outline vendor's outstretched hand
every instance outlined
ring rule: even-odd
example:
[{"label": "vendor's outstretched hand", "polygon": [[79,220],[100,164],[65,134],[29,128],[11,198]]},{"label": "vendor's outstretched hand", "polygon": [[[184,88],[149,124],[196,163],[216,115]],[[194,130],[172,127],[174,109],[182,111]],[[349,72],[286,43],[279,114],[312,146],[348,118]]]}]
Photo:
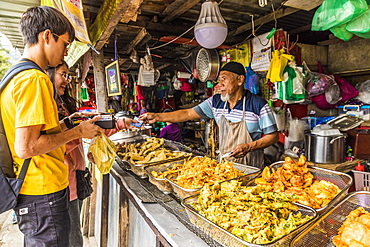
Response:
[{"label": "vendor's outstretched hand", "polygon": [[146,113],[142,114],[139,118],[139,120],[144,122],[145,123],[152,124],[156,122],[157,122],[157,118],[156,113]]}]

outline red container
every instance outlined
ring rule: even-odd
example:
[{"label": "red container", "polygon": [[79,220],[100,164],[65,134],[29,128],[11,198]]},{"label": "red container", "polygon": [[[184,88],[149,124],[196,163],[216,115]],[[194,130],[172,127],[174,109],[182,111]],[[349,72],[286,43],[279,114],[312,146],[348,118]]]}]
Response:
[{"label": "red container", "polygon": [[370,159],[370,129],[353,129],[346,132],[348,136],[346,141],[347,145],[351,146],[353,150],[353,154],[355,158],[362,159]]}]

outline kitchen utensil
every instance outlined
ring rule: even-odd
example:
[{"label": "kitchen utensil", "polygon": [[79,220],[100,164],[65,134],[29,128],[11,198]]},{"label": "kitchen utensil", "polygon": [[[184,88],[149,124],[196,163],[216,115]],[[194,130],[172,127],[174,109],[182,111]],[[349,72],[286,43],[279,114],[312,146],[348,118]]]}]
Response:
[{"label": "kitchen utensil", "polygon": [[219,55],[216,49],[209,49],[201,48],[198,52],[196,59],[196,68],[198,75],[198,77],[201,82],[205,82],[208,80],[215,80],[217,77],[220,67]]},{"label": "kitchen utensil", "polygon": [[310,133],[305,135],[305,153],[308,160],[315,163],[325,163],[329,164],[334,163],[340,163],[344,162],[345,158],[345,140],[344,135],[325,136],[315,135]]}]

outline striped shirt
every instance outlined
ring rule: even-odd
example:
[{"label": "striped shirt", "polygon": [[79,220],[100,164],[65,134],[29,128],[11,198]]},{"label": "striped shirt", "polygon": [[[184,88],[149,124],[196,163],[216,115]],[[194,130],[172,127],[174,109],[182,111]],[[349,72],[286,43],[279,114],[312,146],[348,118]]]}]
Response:
[{"label": "striped shirt", "polygon": [[[243,94],[246,98],[245,103],[245,119],[246,125],[251,137],[254,141],[260,139],[263,134],[269,134],[277,131],[276,122],[271,109],[263,98],[248,91],[245,89]],[[216,94],[205,101],[198,105],[193,108],[200,117],[204,119],[215,118],[217,125],[222,115],[225,102],[221,100],[221,94]],[[229,109],[229,105],[226,101],[226,107],[224,113],[226,119],[232,122],[238,122],[242,120],[243,116],[243,98],[238,101],[233,109]]]}]

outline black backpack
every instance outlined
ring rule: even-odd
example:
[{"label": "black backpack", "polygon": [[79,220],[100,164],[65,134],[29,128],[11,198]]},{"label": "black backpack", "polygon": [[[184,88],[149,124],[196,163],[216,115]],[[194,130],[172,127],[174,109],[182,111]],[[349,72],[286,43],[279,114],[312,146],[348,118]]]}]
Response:
[{"label": "black backpack", "polygon": [[[28,168],[31,158],[25,160],[19,175],[17,179],[14,172],[13,160],[7,140],[0,111],[0,178],[0,214],[4,212],[14,208],[17,203],[17,198],[27,172]],[[17,74],[22,71],[32,69],[37,69],[44,72],[39,66],[32,61],[28,59],[21,59],[18,63],[11,67],[8,71],[4,76],[0,83],[0,95],[11,79]]]}]

